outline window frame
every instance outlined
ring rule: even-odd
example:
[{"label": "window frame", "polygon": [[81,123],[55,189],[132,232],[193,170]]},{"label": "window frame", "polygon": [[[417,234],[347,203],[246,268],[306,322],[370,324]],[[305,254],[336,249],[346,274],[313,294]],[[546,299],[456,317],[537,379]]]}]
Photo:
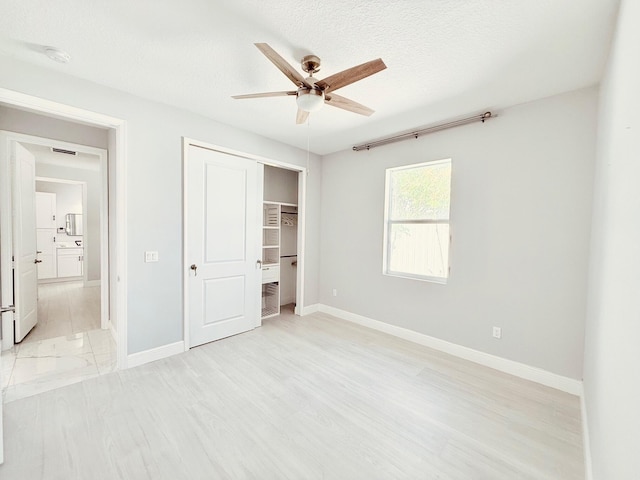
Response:
[{"label": "window frame", "polygon": [[[394,172],[444,164],[448,164],[453,167],[451,158],[424,162],[394,167],[385,168],[385,193],[384,216],[383,255],[383,275],[429,282],[441,284],[447,284],[450,275],[451,267],[451,223],[450,206],[448,216],[446,220],[439,219],[437,220],[432,219],[394,220],[390,219],[391,207],[391,177]],[[402,225],[405,224],[432,225],[449,225],[448,249],[446,275],[445,277],[412,274],[412,273],[391,270],[390,266],[391,252],[391,243],[389,240],[392,225]],[[449,201],[451,201],[451,184],[450,182],[449,193]]]}]

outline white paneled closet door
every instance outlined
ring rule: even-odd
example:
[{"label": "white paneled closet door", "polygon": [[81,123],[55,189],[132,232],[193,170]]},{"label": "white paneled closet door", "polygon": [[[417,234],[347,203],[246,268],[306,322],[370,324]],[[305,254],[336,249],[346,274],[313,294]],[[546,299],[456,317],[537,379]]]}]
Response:
[{"label": "white paneled closet door", "polygon": [[187,251],[185,268],[189,269],[188,290],[189,346],[192,347],[250,330],[259,324],[259,292],[261,271],[258,254],[258,244],[259,208],[257,182],[257,165],[255,161],[196,146],[189,145],[186,153],[187,185]]}]

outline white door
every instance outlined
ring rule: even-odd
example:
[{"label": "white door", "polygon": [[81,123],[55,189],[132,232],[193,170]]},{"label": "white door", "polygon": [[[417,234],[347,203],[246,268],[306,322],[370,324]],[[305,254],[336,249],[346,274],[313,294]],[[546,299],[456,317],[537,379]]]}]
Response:
[{"label": "white door", "polygon": [[20,342],[37,323],[37,279],[36,256],[37,247],[36,236],[35,171],[35,158],[28,150],[18,143],[12,142],[13,156],[12,160],[14,176],[13,193],[13,239],[15,304],[14,331],[16,342]]},{"label": "white door", "polygon": [[259,217],[257,166],[255,161],[196,146],[189,145],[186,153],[187,173],[186,191],[187,211],[186,226],[187,232],[186,257],[189,276],[187,285],[189,348],[252,329],[259,324],[259,294],[260,276],[258,231]]}]

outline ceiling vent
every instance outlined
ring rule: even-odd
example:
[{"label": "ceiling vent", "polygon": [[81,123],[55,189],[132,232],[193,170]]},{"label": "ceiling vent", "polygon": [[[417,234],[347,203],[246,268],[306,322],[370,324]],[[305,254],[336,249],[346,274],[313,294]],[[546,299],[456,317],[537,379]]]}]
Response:
[{"label": "ceiling vent", "polygon": [[66,150],[67,149],[54,148],[52,146],[51,150],[55,153],[58,153],[70,155],[77,155],[77,153],[76,151]]}]

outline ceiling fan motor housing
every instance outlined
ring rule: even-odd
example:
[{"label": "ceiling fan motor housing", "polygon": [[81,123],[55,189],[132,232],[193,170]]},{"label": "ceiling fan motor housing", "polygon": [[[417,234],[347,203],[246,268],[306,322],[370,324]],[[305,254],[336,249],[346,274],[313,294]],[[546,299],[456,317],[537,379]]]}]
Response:
[{"label": "ceiling fan motor housing", "polygon": [[314,55],[307,55],[301,60],[302,70],[310,74],[316,73],[320,70],[320,66],[321,62],[320,58]]}]

